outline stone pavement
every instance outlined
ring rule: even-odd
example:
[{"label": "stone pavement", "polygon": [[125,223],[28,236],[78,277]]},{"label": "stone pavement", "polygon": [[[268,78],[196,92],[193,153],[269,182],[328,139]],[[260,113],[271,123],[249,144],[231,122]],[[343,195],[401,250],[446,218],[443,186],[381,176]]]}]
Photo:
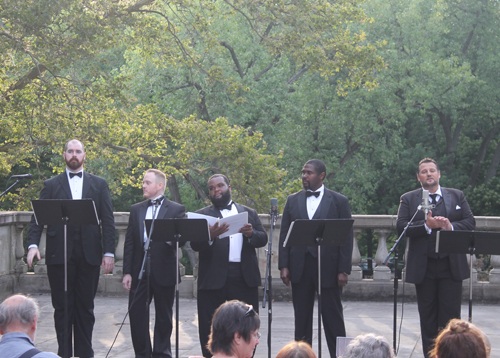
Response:
[{"label": "stone pavement", "polygon": [[[93,341],[96,358],[112,357],[133,358],[134,354],[131,342],[128,317],[118,336],[117,333],[126,313],[128,299],[124,297],[96,297],[96,318]],[[344,301],[344,313],[348,337],[370,332],[385,336],[392,344],[393,328],[393,304],[386,302],[366,302]],[[405,303],[403,310],[401,301],[398,306],[398,328],[401,332],[398,355],[399,358],[422,358],[418,315],[416,303]],[[180,310],[179,357],[185,358],[201,354],[198,339],[196,299],[181,298],[179,302]],[[279,350],[293,338],[294,323],[292,302],[273,302],[272,307],[273,315],[272,324],[271,357],[275,357]],[[492,346],[491,358],[500,356],[500,307],[491,305],[474,305],[473,310],[473,322],[482,328],[491,340]],[[53,311],[49,295],[32,295],[40,302],[41,312],[35,343],[37,348],[48,351],[57,352],[57,343],[53,326]],[[268,319],[267,308],[262,310],[262,304],[259,308],[261,313],[261,331],[262,337],[256,351],[255,358],[268,358]],[[322,333],[322,357],[329,357],[328,349]],[[462,309],[462,317],[468,320],[468,304],[463,304]],[[317,324],[315,319],[315,338],[313,348],[317,354]],[[173,355],[175,358],[175,323],[172,338]],[[151,309],[151,322],[153,328],[154,320],[154,308],[152,304]],[[116,336],[112,350],[107,354]],[[405,315],[401,323],[401,312]]]}]

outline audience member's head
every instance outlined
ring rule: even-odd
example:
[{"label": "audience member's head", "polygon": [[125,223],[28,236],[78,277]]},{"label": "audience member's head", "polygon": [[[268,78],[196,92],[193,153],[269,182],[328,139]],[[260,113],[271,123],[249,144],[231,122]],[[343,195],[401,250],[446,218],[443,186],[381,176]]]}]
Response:
[{"label": "audience member's head", "polygon": [[233,300],[223,303],[215,312],[212,320],[211,331],[207,347],[214,356],[231,356],[239,358],[252,358],[255,347],[259,343],[260,333],[258,332],[260,325],[260,318],[251,305],[246,304],[240,301]]},{"label": "audience member's head", "polygon": [[479,358],[486,358],[490,356],[491,345],[486,335],[475,325],[459,319],[452,319],[436,338],[434,347],[430,353],[430,357],[435,358],[452,358],[456,357]]},{"label": "audience member's head", "polygon": [[342,356],[342,358],[395,358],[394,352],[390,344],[385,337],[381,336],[377,336],[372,333],[367,333],[369,334],[360,335],[353,339],[346,348],[346,350]]},{"label": "audience member's head", "polygon": [[299,341],[293,341],[284,346],[277,355],[276,358],[317,358],[311,347],[307,342]]},{"label": "audience member's head", "polygon": [[0,334],[5,335],[3,334],[14,332],[21,332],[27,334],[33,341],[35,335],[37,320],[39,313],[39,308],[37,302],[32,298],[20,294],[16,294],[5,299],[0,305]]}]

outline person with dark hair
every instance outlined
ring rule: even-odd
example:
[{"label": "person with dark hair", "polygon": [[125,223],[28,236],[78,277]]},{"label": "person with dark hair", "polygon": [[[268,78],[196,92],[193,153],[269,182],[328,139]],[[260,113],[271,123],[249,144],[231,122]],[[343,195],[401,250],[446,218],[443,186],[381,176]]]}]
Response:
[{"label": "person with dark hair", "polygon": [[211,357],[210,352],[206,349],[212,316],[217,308],[226,301],[236,299],[251,304],[257,311],[258,305],[258,288],[261,284],[261,277],[256,254],[256,248],[265,246],[267,242],[267,235],[255,210],[236,203],[231,198],[231,188],[228,178],[221,174],[214,174],[208,181],[209,196],[213,204],[196,212],[215,217],[228,217],[245,211],[248,212],[248,222],[236,235],[224,236],[229,228],[227,224],[220,226],[216,224],[210,227],[211,242],[191,242],[192,249],[199,252],[198,277],[197,281],[198,293],[197,299],[199,336],[203,357]]},{"label": "person with dark hair", "polygon": [[[99,225],[67,225],[67,274],[68,326],[65,326],[65,262],[64,225],[47,225],[46,256],[47,274],[50,284],[55,326],[59,348],[57,353],[64,358],[75,356],[82,358],[93,357],[92,336],[95,321],[94,310],[94,300],[98,287],[101,265],[106,273],[113,271],[116,235],[111,197],[108,185],[105,179],[88,173],[84,169],[86,154],[83,143],[73,138],[65,144],[63,156],[66,164],[66,171],[44,182],[44,186],[40,194],[40,199],[92,199],[99,219]],[[27,262],[30,267],[35,257],[41,259],[38,247],[44,227],[37,224],[34,215],[29,225]],[[69,352],[64,352],[66,344]]]},{"label": "person with dark hair", "polygon": [[454,358],[458,357],[477,358],[487,358],[490,356],[491,346],[489,339],[478,327],[471,323],[457,319],[452,319],[444,329],[439,334],[435,341],[435,345],[430,352],[430,358]]},{"label": "person with dark hair", "polygon": [[[315,295],[318,289],[318,247],[283,247],[290,225],[297,219],[327,219],[352,218],[348,198],[334,191],[327,189],[323,184],[326,174],[326,166],[322,161],[315,159],[306,162],[302,170],[302,181],[304,190],[289,196],[286,202],[282,218],[279,245],[279,268],[281,272],[281,279],[287,286],[292,284],[292,296],[295,320],[295,340],[299,341],[304,340],[312,346],[312,330]],[[348,282],[348,276],[351,271],[351,265],[353,245],[352,229],[344,246],[322,246],[321,251],[321,268],[322,316],[325,334],[330,354],[333,358],[336,354],[336,338],[346,335],[341,298],[342,289]]]},{"label": "person with dark hair", "polygon": [[29,358],[33,357],[38,358],[56,358],[58,357],[55,353],[42,352],[34,347],[34,343],[37,326],[37,321],[39,314],[39,307],[36,301],[32,298],[20,294],[16,294],[5,299],[0,305],[0,335],[2,335],[0,342],[0,358]]},{"label": "person with dark hair", "polygon": [[310,345],[306,342],[300,341],[293,341],[284,346],[279,352],[275,358],[316,358],[316,356]]},{"label": "person with dark hair", "polygon": [[[176,244],[160,241],[151,241],[149,246],[150,268],[149,276],[147,272],[140,281],[139,278],[145,253],[145,243],[148,237],[144,225],[144,219],[152,219],[154,214],[155,219],[180,218],[185,218],[185,209],[183,205],[176,203],[165,198],[166,178],[164,173],[156,169],[150,169],[145,172],[142,185],[144,201],[131,206],[124,247],[123,278],[122,285],[129,293],[130,328],[134,350],[136,357],[172,357],[170,340],[173,324],[172,319],[175,288],[178,278],[176,278]],[[149,313],[149,305],[154,297],[155,319],[153,348],[151,346]]]},{"label": "person with dark hair", "polygon": [[353,339],[346,348],[345,352],[340,356],[343,358],[394,358],[396,357],[392,348],[390,344],[385,337],[381,336],[377,336],[372,333],[367,333],[369,334],[360,335]]},{"label": "person with dark hair", "polygon": [[259,331],[260,325],[260,319],[257,312],[254,310],[253,306],[237,300],[232,300],[224,303],[216,310],[213,316],[210,333],[207,345],[208,350],[210,351],[214,358],[252,358],[256,347],[259,343],[260,335]]},{"label": "person with dark hair", "polygon": [[429,357],[429,350],[440,329],[446,326],[450,319],[461,317],[462,281],[470,276],[466,254],[456,254],[436,253],[436,233],[441,230],[475,230],[475,220],[468,203],[462,191],[455,189],[441,187],[439,183],[440,171],[436,161],[425,157],[418,165],[417,180],[421,183],[422,188],[407,193],[401,196],[397,222],[398,234],[401,234],[418,209],[422,202],[423,189],[428,190],[431,204],[435,205],[425,218],[424,212],[419,211],[405,233],[408,239],[408,252],[406,262],[406,282],[415,284],[420,321],[423,351],[426,358]]}]

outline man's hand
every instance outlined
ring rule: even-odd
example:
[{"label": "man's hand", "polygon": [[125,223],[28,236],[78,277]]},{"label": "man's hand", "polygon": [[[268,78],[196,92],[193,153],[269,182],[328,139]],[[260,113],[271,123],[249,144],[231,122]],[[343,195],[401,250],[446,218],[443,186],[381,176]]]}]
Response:
[{"label": "man's hand", "polygon": [[433,217],[432,215],[432,211],[429,211],[427,218],[426,225],[431,229],[436,229],[451,230],[453,229],[451,223],[448,218],[443,217],[439,216]]},{"label": "man's hand", "polygon": [[252,237],[253,233],[252,225],[250,223],[246,223],[239,231],[239,233],[243,234],[246,238],[248,238]]},{"label": "man's hand", "polygon": [[289,269],[285,267],[281,269],[281,275],[280,275],[283,282],[286,286],[289,286],[290,284],[290,276]]},{"label": "man's hand", "polygon": [[339,287],[343,287],[347,285],[348,281],[348,275],[344,273],[339,273],[338,276],[338,285]]},{"label": "man's hand", "polygon": [[29,249],[27,256],[27,262],[29,267],[31,268],[35,255],[39,261],[41,258],[40,252],[39,251],[37,247],[33,247]]},{"label": "man's hand", "polygon": [[124,289],[130,291],[132,282],[132,278],[130,274],[125,274],[123,278],[122,283]]},{"label": "man's hand", "polygon": [[106,274],[111,273],[114,267],[114,257],[108,256],[104,256],[102,262],[102,266],[100,267],[104,268],[104,273]]},{"label": "man's hand", "polygon": [[210,226],[210,236],[212,240],[212,241],[217,237],[221,235],[229,230],[229,224],[226,223],[221,226],[219,226],[219,222],[217,222],[214,226]]}]

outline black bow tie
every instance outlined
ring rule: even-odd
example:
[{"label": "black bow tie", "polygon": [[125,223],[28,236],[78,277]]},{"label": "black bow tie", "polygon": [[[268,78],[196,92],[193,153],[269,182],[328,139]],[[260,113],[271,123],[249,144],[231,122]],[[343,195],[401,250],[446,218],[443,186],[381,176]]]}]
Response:
[{"label": "black bow tie", "polygon": [[70,179],[74,177],[74,176],[78,176],[78,177],[82,178],[82,174],[83,172],[81,171],[76,173],[70,172],[69,171],[69,175]]},{"label": "black bow tie", "polygon": [[161,205],[162,202],[164,198],[163,194],[162,196],[161,196],[154,200],[149,200],[148,202],[148,206],[154,206],[152,205],[158,206],[156,205]]},{"label": "black bow tie", "polygon": [[218,210],[222,211],[223,210],[232,210],[232,201],[231,203],[227,205],[222,207],[218,207]]},{"label": "black bow tie", "polygon": [[315,196],[317,198],[319,197],[320,193],[319,191],[314,191],[316,192],[310,191],[306,191],[306,197]]}]

